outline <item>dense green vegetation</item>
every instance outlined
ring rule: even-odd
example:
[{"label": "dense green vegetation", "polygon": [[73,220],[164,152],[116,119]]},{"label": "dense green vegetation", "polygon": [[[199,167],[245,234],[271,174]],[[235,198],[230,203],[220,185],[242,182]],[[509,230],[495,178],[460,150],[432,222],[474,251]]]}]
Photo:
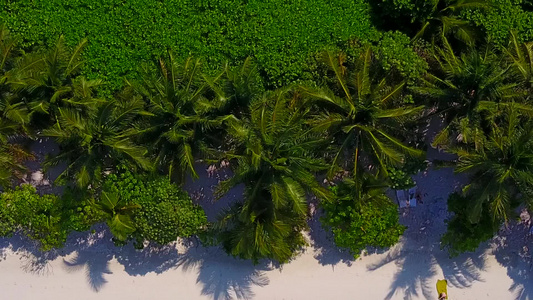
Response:
[{"label": "dense green vegetation", "polygon": [[93,1],[87,0],[64,1],[58,0],[21,1],[1,0],[0,15],[14,35],[21,38],[22,47],[53,44],[62,33],[72,47],[85,37],[90,41],[84,56],[87,62],[83,74],[92,79],[102,79],[115,88],[121,85],[121,77],[125,75],[135,76],[139,63],[153,60],[163,55],[170,48],[180,60],[192,55],[204,59],[210,70],[216,70],[224,63],[238,64],[249,56],[254,56],[263,74],[273,86],[301,79],[304,74],[308,56],[324,47],[344,42],[352,38],[367,39],[375,34],[365,1],[319,0],[280,1],[208,0],[196,1],[184,0],[158,1],[136,0],[132,1],[114,0]]},{"label": "dense green vegetation", "polygon": [[[500,226],[513,220],[518,207],[530,207],[533,188],[532,165],[533,19],[531,0],[480,0],[282,1],[217,0],[213,1],[121,1],[9,1],[0,2],[0,18],[5,24],[0,30],[0,186],[0,235],[22,234],[39,242],[43,251],[61,247],[71,231],[83,231],[98,223],[106,223],[118,246],[132,242],[139,248],[148,243],[167,244],[181,237],[201,236],[203,241],[222,246],[230,255],[258,262],[264,258],[287,263],[306,243],[303,233],[309,216],[308,195],[318,198],[324,227],[332,232],[337,246],[349,249],[356,258],[367,246],[388,247],[397,243],[405,228],[400,224],[396,206],[385,194],[386,188],[405,189],[414,184],[410,176],[425,168],[425,148],[435,145],[456,156],[455,171],[470,175],[470,184],[447,200],[452,215],[441,244],[453,254],[475,250],[480,243],[492,237]],[[238,185],[244,185],[245,193],[217,221],[208,223],[204,212],[180,187],[186,177],[200,177],[193,165],[199,160],[230,165],[234,175],[218,185],[217,196],[221,197]],[[45,158],[44,168],[63,167],[56,184],[67,186],[63,195],[39,195],[33,187],[19,184],[27,172],[25,161],[35,158],[26,148],[30,140],[42,137],[52,138],[60,147],[59,154]],[[444,126],[429,146],[416,135],[430,118],[441,118]],[[316,179],[324,176],[334,187],[328,189]]]},{"label": "dense green vegetation", "polygon": [[340,182],[338,186],[333,187],[334,201],[322,203],[326,214],[322,219],[323,224],[332,230],[336,244],[341,247],[348,248],[355,258],[358,258],[362,251],[368,246],[379,247],[390,247],[397,243],[405,228],[399,224],[399,216],[397,212],[397,207],[384,192],[388,186],[377,178],[365,173],[352,179],[347,178]]}]

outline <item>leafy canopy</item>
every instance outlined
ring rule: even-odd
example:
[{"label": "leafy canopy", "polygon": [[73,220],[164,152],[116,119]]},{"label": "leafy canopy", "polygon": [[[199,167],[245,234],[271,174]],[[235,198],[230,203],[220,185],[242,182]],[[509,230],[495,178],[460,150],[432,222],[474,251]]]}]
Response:
[{"label": "leafy canopy", "polygon": [[346,56],[341,53],[324,52],[322,60],[326,67],[331,79],[322,88],[302,87],[303,95],[307,100],[307,106],[317,105],[318,109],[312,121],[312,125],[317,132],[329,131],[334,138],[334,142],[339,145],[328,173],[331,178],[346,153],[350,153],[348,160],[353,162],[352,166],[355,174],[358,164],[364,155],[369,158],[385,174],[388,165],[397,165],[403,163],[405,155],[420,156],[423,152],[410,147],[395,137],[395,133],[403,121],[415,115],[422,110],[422,106],[416,107],[405,104],[397,99],[402,97],[402,91],[405,81],[390,86],[386,74],[378,72],[374,64],[374,58],[370,47],[365,47],[354,66],[346,66]]},{"label": "leafy canopy", "polygon": [[291,107],[291,91],[286,89],[266,93],[263,98],[252,103],[250,116],[244,116],[240,119],[235,118],[227,120],[230,148],[225,154],[235,167],[233,177],[221,183],[218,192],[221,196],[235,186],[241,184],[245,186],[244,198],[226,212],[216,225],[217,237],[229,254],[247,259],[251,259],[255,262],[264,257],[282,262],[288,261],[299,247],[306,244],[300,231],[306,227],[307,206],[306,199],[306,190],[323,199],[330,199],[329,192],[317,182],[313,173],[325,169],[326,166],[316,153],[317,146],[323,145],[323,140],[305,127],[303,120],[305,111],[300,111]]}]

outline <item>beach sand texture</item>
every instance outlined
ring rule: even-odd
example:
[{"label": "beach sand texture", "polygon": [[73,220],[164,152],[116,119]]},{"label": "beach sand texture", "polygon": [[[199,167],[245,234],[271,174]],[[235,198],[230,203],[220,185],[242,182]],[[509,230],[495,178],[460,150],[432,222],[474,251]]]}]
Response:
[{"label": "beach sand texture", "polygon": [[[281,267],[264,261],[255,266],[250,262],[232,258],[216,247],[204,248],[194,240],[182,241],[156,249],[150,247],[137,251],[130,245],[117,249],[110,240],[110,233],[102,226],[96,226],[93,232],[73,233],[64,248],[54,252],[40,253],[34,244],[18,236],[0,239],[0,299],[267,299],[437,299],[435,284],[438,279],[447,279],[449,299],[533,299],[533,281],[531,277],[529,249],[533,247],[532,240],[526,237],[527,229],[523,224],[515,224],[492,241],[481,246],[476,253],[465,254],[451,260],[440,248],[439,237],[445,231],[446,201],[448,194],[462,186],[466,178],[454,175],[452,169],[439,169],[420,174],[415,177],[419,189],[424,194],[423,203],[416,207],[400,210],[401,222],[408,227],[399,244],[387,250],[371,250],[356,261],[346,252],[337,250],[328,234],[321,228],[316,214],[309,221],[309,246],[291,262]],[[213,220],[223,207],[242,196],[242,189],[237,188],[216,203],[212,204],[212,188],[229,174],[228,168],[208,173],[205,165],[197,164],[201,179],[186,184],[186,189],[196,201],[205,208],[209,219]],[[52,190],[50,184],[58,172],[42,177],[38,172],[38,165],[32,165],[33,177],[27,180],[47,191]],[[40,160],[46,151],[57,151],[56,146],[48,141],[42,141],[34,150]]]}]

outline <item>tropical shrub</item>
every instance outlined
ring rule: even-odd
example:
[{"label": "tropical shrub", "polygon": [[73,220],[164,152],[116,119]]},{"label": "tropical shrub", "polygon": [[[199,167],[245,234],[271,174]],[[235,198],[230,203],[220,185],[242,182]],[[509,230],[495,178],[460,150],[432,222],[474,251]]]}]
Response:
[{"label": "tropical shrub", "polygon": [[389,180],[391,184],[390,187],[393,189],[407,189],[415,186],[415,183],[411,175],[415,175],[427,168],[427,161],[420,158],[409,157],[401,167],[394,167],[392,166],[388,167]]},{"label": "tropical shrub", "polygon": [[118,174],[109,174],[103,185],[103,191],[96,205],[104,206],[110,195],[113,210],[106,217],[109,226],[116,239],[123,241],[134,239],[138,247],[142,247],[145,240],[162,244],[167,244],[174,241],[179,237],[188,237],[198,234],[204,230],[207,224],[207,219],[205,213],[199,206],[194,204],[188,195],[177,186],[164,177],[151,178],[144,176],[135,175],[123,169]]},{"label": "tropical shrub", "polygon": [[22,233],[30,238],[39,242],[41,250],[46,251],[62,246],[66,239],[68,230],[62,226],[62,215],[60,201],[60,197],[49,194],[41,196],[36,193],[36,189],[30,185],[23,185],[12,190],[7,190],[0,194],[0,235],[5,236],[9,236],[20,230]]},{"label": "tropical shrub", "polygon": [[516,30],[520,41],[522,42],[533,41],[533,11],[527,7],[528,0],[486,0],[490,5],[488,9],[482,10],[471,9],[463,11],[462,14],[465,19],[470,20],[482,28],[485,32],[488,39],[499,45],[505,45],[509,38],[511,31]]},{"label": "tropical shrub", "polygon": [[[439,33],[443,35],[453,34],[456,38],[472,46],[476,38],[476,30],[468,20],[464,20],[459,17],[462,11],[475,8],[482,13],[488,6],[485,0],[454,0],[450,1],[446,0],[379,0],[373,2],[374,11],[389,22],[383,22],[385,28],[392,29],[396,29],[399,27],[409,33],[414,35],[414,39],[418,39],[425,36],[429,41],[434,34]],[[392,21],[387,18],[393,17]],[[405,20],[410,20],[410,24]]]},{"label": "tropical shrub", "polygon": [[[379,62],[382,68],[386,71],[395,71],[403,78],[407,79],[408,84],[412,84],[424,76],[428,68],[428,64],[417,52],[413,46],[409,37],[401,32],[396,31],[392,32],[386,32],[381,35],[381,37],[374,48],[376,54],[376,58]],[[417,48],[421,46],[418,44]]]},{"label": "tropical shrub", "polygon": [[358,179],[345,179],[332,189],[335,197],[333,202],[322,202],[321,206],[324,210],[324,215],[321,219],[322,225],[333,232],[335,243],[340,247],[349,249],[354,258],[358,258],[362,250],[370,246],[382,248],[392,246],[398,242],[406,227],[399,224],[399,218],[397,207],[388,197],[385,193],[385,187],[377,179],[365,173]]},{"label": "tropical shrub", "polygon": [[228,60],[232,64],[238,64],[250,55],[255,57],[262,73],[271,85],[280,85],[301,78],[304,74],[304,69],[308,55],[320,50],[327,45],[334,45],[352,38],[367,39],[375,33],[371,24],[368,4],[365,0],[347,1],[340,0],[328,1],[324,0],[272,1],[218,0],[202,1],[179,0],[163,1],[134,0],[130,1],[114,0],[93,1],[89,0],[75,0],[67,2],[60,0],[22,0],[0,2],[0,17],[21,41],[24,47],[54,43],[59,35],[64,34],[71,47],[87,36],[90,42],[84,54],[87,62],[82,73],[90,79],[104,79],[114,90],[122,84],[121,76],[136,77],[137,66],[143,62],[160,57],[168,49],[172,49],[180,60],[192,55],[205,59],[209,69],[214,70]]},{"label": "tropical shrub", "polygon": [[447,231],[441,238],[441,248],[446,248],[451,256],[456,256],[462,253],[475,251],[481,243],[490,239],[496,234],[499,226],[498,222],[494,222],[488,211],[488,207],[485,203],[484,213],[473,223],[469,217],[470,211],[471,199],[458,193],[452,193],[448,199],[448,211],[453,213],[452,218],[447,223]]}]

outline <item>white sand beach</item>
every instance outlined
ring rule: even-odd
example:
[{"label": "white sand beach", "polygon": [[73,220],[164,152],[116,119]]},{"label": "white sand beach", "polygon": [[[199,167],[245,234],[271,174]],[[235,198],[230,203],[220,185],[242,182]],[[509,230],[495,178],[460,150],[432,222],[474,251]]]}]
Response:
[{"label": "white sand beach", "polygon": [[[417,175],[416,182],[424,196],[422,205],[401,211],[401,222],[409,227],[399,244],[389,250],[373,251],[355,261],[348,253],[339,251],[319,224],[316,216],[310,220],[309,247],[292,261],[281,267],[265,262],[255,266],[250,262],[231,258],[218,248],[204,248],[194,241],[185,241],[156,249],[148,247],[143,250],[136,250],[130,245],[119,248],[113,245],[110,234],[101,226],[95,228],[94,232],[76,233],[70,237],[65,247],[55,252],[41,254],[32,243],[17,236],[0,239],[0,299],[262,299],[437,299],[436,280],[444,278],[448,280],[449,299],[533,299],[533,283],[529,253],[533,239],[526,236],[527,229],[522,224],[516,224],[490,243],[485,244],[475,253],[465,254],[451,260],[439,245],[439,237],[445,230],[446,200],[449,193],[460,187],[465,178],[454,175],[451,169],[440,169]],[[208,176],[205,166],[199,165],[202,177],[194,183],[187,183],[186,188],[196,200],[203,205],[211,221],[222,208],[241,194],[239,190],[213,204],[211,191],[217,181],[227,176],[225,169],[217,172],[213,178]],[[37,178],[46,185],[48,181]]]}]

